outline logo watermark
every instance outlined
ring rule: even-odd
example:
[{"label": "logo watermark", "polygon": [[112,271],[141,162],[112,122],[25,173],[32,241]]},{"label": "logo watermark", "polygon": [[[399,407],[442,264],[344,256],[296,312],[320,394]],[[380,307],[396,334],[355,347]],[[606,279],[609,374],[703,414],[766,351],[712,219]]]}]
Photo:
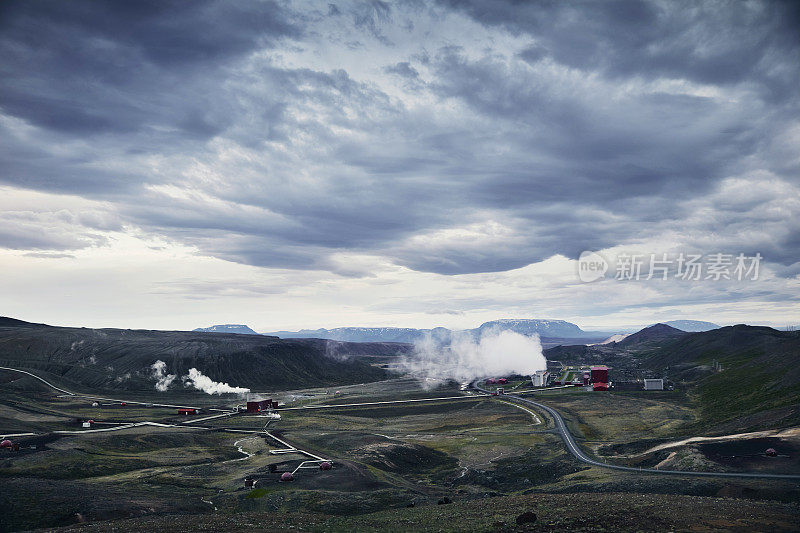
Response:
[{"label": "logo watermark", "polygon": [[581,281],[586,282],[592,282],[604,277],[609,267],[609,265],[605,258],[595,252],[585,251],[580,254],[578,265],[578,274]]},{"label": "logo watermark", "polygon": [[660,280],[675,279],[691,281],[708,280],[714,281],[727,280],[741,281],[758,279],[760,266],[763,257],[760,253],[750,256],[741,253],[737,254],[715,253],[706,255],[687,253],[635,254],[621,253],[616,255],[613,261],[608,260],[597,252],[583,251],[578,260],[578,275],[581,281],[590,282],[605,278],[613,273],[613,279],[638,281],[656,279]]}]

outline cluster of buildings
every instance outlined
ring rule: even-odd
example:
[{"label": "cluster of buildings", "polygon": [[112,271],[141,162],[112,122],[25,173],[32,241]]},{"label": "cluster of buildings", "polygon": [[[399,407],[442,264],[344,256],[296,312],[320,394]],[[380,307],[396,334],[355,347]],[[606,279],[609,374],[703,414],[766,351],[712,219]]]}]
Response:
[{"label": "cluster of buildings", "polygon": [[[545,370],[538,371],[531,375],[531,382],[534,387],[545,387],[549,385],[582,387],[588,390],[597,391],[606,391],[612,388],[612,384],[609,378],[608,367],[604,365],[596,365],[591,367],[573,366],[567,366],[556,374],[552,374]],[[665,389],[664,379],[645,378],[634,381],[615,381],[613,388],[617,390],[643,390],[652,391]]]},{"label": "cluster of buildings", "polygon": [[[552,380],[552,385],[559,386],[572,386],[590,388],[595,391],[605,391],[609,389],[610,384],[608,376],[608,367],[600,365],[588,367],[568,367],[559,375]],[[545,370],[540,370],[531,375],[531,382],[534,387],[544,387],[550,384],[551,374]]]}]

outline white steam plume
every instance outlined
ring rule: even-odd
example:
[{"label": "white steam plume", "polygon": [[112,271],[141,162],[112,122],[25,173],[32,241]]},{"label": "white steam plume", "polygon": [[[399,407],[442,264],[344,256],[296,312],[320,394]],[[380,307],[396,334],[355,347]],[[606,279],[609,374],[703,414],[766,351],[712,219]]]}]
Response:
[{"label": "white steam plume", "polygon": [[242,394],[251,392],[249,388],[233,387],[226,383],[215,382],[210,378],[204,375],[195,368],[191,368],[188,374],[182,378],[186,386],[191,386],[208,394],[238,393]]},{"label": "white steam plume", "polygon": [[542,348],[538,335],[528,337],[509,330],[490,330],[485,332],[477,339],[471,334],[465,333],[454,336],[449,346],[440,344],[430,336],[425,337],[416,343],[413,353],[403,358],[398,365],[398,369],[412,374],[427,383],[435,383],[450,379],[465,382],[484,377],[514,374],[531,374],[538,370],[545,370],[547,362],[542,353]]},{"label": "white steam plume", "polygon": [[152,372],[152,376],[156,381],[155,388],[161,392],[165,392],[176,378],[176,374],[166,374],[166,363],[160,360],[158,360],[151,365]]}]

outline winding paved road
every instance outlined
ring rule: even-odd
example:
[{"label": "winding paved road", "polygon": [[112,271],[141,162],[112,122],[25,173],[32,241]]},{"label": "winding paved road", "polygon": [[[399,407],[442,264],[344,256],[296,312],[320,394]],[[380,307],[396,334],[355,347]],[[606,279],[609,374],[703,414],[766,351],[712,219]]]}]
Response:
[{"label": "winding paved road", "polygon": [[[574,440],[561,415],[554,409],[546,405],[515,395],[503,395],[504,399],[509,399],[538,408],[548,413],[554,420],[555,428],[562,438],[569,452],[580,461],[587,464],[604,468],[632,472],[653,474],[704,477],[722,477],[768,479],[777,479],[795,481],[800,481],[800,475],[741,472],[742,473],[724,472],[708,472],[664,470],[649,468],[639,468],[610,464],[595,460],[585,454]],[[473,387],[482,392],[489,393],[491,392],[480,387],[474,382]]]}]

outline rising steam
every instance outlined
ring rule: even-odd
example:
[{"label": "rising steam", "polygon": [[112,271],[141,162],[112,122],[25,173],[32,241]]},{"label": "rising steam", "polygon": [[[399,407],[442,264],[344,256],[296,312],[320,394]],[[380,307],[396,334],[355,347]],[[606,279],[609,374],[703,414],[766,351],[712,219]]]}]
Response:
[{"label": "rising steam", "polygon": [[542,349],[538,335],[528,337],[512,331],[490,330],[482,333],[478,339],[469,333],[462,333],[454,336],[450,345],[444,345],[428,335],[416,343],[413,353],[404,357],[398,365],[398,369],[412,374],[426,383],[434,383],[452,379],[463,382],[489,376],[502,376],[512,374],[531,374],[538,370],[546,370],[546,360],[542,353]]},{"label": "rising steam", "polygon": [[[219,383],[204,375],[195,368],[191,368],[187,375],[182,376],[182,380],[185,386],[194,388],[210,394],[237,393],[248,393],[251,389],[237,387],[233,387],[226,383]],[[151,365],[152,374],[152,378],[156,380],[155,388],[161,392],[165,392],[175,380],[177,376],[176,374],[167,374],[167,366],[165,362],[158,360]]]},{"label": "rising steam", "polygon": [[176,378],[176,374],[166,374],[166,363],[158,359],[151,367],[152,371],[152,376],[156,381],[155,388],[161,392],[165,392]]},{"label": "rising steam", "polygon": [[250,388],[233,387],[226,383],[215,382],[210,378],[204,375],[195,368],[191,368],[187,376],[183,376],[184,386],[190,386],[209,394],[239,393],[241,394],[250,392]]}]

